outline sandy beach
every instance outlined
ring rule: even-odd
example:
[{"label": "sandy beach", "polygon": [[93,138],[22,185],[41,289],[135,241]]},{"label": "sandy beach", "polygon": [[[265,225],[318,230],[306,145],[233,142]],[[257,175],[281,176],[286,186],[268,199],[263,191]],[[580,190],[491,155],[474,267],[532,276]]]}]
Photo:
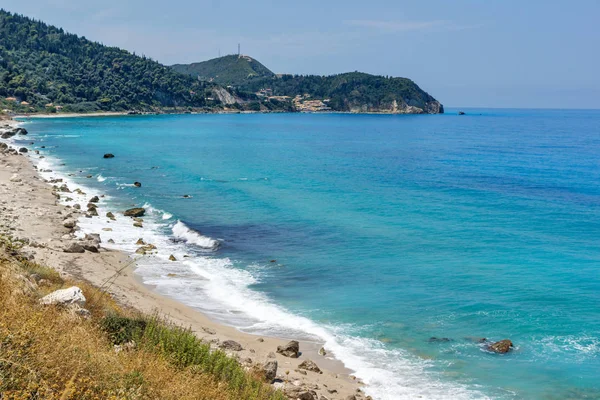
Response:
[{"label": "sandy beach", "polygon": [[[99,252],[68,253],[63,250],[78,242],[76,225],[74,229],[65,227],[65,220],[85,218],[84,211],[60,204],[61,195],[54,186],[39,175],[32,159],[39,156],[35,154],[35,145],[31,145],[28,152],[19,154],[0,150],[0,229],[30,244],[23,249],[37,262],[54,268],[66,277],[87,281],[95,286],[105,288],[120,304],[148,313],[157,313],[176,324],[191,328],[198,336],[217,347],[225,340],[233,340],[241,344],[243,350],[230,352],[247,366],[276,358],[279,366],[277,373],[280,382],[275,384],[282,389],[304,387],[314,390],[320,399],[368,399],[361,391],[362,384],[331,353],[320,355],[321,343],[300,342],[301,357],[294,359],[276,353],[277,346],[285,345],[289,340],[269,337],[260,337],[243,333],[232,327],[217,323],[196,310],[153,292],[150,288],[140,282],[135,273],[135,260],[126,254],[105,248],[99,243]],[[298,365],[307,360],[313,360],[323,372],[317,373],[298,369]],[[0,121],[0,125],[16,125],[17,121]],[[114,214],[120,213],[124,210],[112,210]],[[69,187],[70,192],[78,187]]]}]

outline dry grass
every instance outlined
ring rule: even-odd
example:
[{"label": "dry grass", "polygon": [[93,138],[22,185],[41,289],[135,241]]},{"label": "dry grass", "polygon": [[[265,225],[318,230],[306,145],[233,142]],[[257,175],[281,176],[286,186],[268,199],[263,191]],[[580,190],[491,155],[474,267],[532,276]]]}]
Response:
[{"label": "dry grass", "polygon": [[[91,319],[82,319],[63,309],[38,305],[37,298],[46,292],[73,282],[64,282],[50,270],[33,263],[5,259],[0,261],[0,399],[186,399],[236,400],[240,399],[281,400],[283,396],[244,371],[240,365],[220,352],[210,352],[208,347],[188,331],[168,325],[155,318],[141,317],[132,318],[124,314],[111,298],[90,285],[77,282],[84,292],[92,315]],[[105,322],[115,317],[120,321],[144,320],[143,329],[133,330],[127,340],[134,339],[138,344],[134,350],[114,352],[114,336]],[[19,285],[23,288],[23,277],[18,274],[43,276],[49,283],[46,289],[15,289]]]}]

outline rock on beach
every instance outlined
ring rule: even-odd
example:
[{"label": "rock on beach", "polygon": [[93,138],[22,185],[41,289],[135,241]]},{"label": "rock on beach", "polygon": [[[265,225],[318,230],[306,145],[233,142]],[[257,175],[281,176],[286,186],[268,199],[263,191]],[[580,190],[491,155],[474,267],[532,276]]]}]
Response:
[{"label": "rock on beach", "polygon": [[76,304],[80,306],[85,306],[86,299],[81,289],[77,285],[69,288],[55,291],[40,299],[40,304],[47,305],[67,305]]},{"label": "rock on beach", "polygon": [[294,358],[298,358],[300,353],[299,352],[299,342],[294,340],[292,341],[291,341],[287,344],[283,346],[278,346],[277,349],[277,353],[281,354],[287,357]]}]

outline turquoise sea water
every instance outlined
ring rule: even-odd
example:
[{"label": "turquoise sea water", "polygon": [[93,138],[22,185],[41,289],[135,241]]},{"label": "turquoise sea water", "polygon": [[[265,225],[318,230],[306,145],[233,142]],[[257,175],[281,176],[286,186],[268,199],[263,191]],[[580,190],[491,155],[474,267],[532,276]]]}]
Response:
[{"label": "turquoise sea water", "polygon": [[[150,206],[144,234],[124,219],[114,232],[102,232],[103,240],[114,238],[118,248],[134,252],[132,238],[142,237],[158,244],[160,255],[141,262],[137,273],[158,290],[248,332],[320,340],[370,385],[366,392],[380,399],[428,398],[435,399],[600,399],[600,111],[530,110],[467,110],[467,115],[402,116],[325,114],[140,116],[39,120],[27,124],[35,147],[47,158],[40,161],[48,176],[62,176],[92,192],[108,195],[102,206],[114,211],[136,204]],[[492,355],[472,338],[511,339],[517,348],[509,355]],[[83,222],[84,229],[99,231],[107,222],[102,218]],[[173,263],[165,260],[172,252],[180,261]],[[116,154],[114,160],[101,158],[107,152]],[[431,337],[447,338],[451,341],[429,341]],[[133,181],[142,181],[142,188],[131,187]]]}]

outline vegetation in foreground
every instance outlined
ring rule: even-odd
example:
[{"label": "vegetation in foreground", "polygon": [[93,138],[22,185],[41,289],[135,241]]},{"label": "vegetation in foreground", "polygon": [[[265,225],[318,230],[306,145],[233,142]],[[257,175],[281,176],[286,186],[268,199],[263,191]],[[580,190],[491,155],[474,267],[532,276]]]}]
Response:
[{"label": "vegetation in foreground", "polygon": [[156,317],[141,315],[123,310],[105,293],[83,282],[76,282],[87,298],[86,306],[91,315],[85,319],[68,309],[39,305],[38,299],[47,293],[76,283],[66,281],[54,270],[20,258],[18,252],[19,244],[5,237],[0,237],[0,399],[148,399],[283,400],[283,395],[243,368],[236,360],[202,342],[190,331],[169,324]]}]

